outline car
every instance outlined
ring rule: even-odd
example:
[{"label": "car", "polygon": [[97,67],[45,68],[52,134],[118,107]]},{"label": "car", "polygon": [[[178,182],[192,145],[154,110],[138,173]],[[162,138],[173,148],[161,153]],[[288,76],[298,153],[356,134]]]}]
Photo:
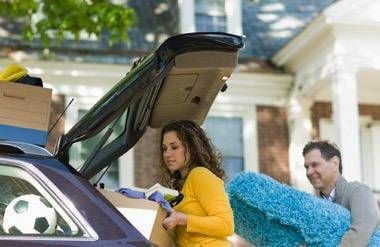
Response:
[{"label": "car", "polygon": [[[0,246],[7,246],[144,246],[152,246],[150,242],[97,190],[89,180],[106,169],[115,160],[132,148],[144,133],[147,127],[158,128],[175,119],[190,119],[202,124],[217,94],[226,89],[226,82],[237,65],[238,52],[244,45],[244,37],[223,33],[191,33],[170,37],[150,55],[141,58],[134,63],[130,71],[108,92],[65,134],[60,137],[53,154],[42,147],[27,143],[4,140],[0,140]],[[80,164],[75,164],[72,151],[78,143],[85,142],[93,138],[98,141],[95,148],[86,153],[86,160]]]}]

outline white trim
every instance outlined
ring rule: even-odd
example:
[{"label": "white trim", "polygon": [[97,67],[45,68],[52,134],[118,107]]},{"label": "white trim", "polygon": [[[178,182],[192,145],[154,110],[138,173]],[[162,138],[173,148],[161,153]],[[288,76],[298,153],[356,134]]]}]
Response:
[{"label": "white trim", "polygon": [[379,154],[380,142],[378,138],[380,135],[380,121],[376,121],[371,124],[371,137],[372,155],[371,157],[372,159],[370,164],[364,164],[366,165],[370,165],[369,169],[370,173],[372,176],[372,184],[368,185],[372,187],[372,189],[379,191],[380,189],[380,182],[378,178],[378,176],[380,173],[380,156]]},{"label": "white trim", "polygon": [[[227,32],[238,35],[243,35],[242,20],[241,0],[225,0],[226,25]],[[195,0],[178,0],[179,9],[180,15],[180,32],[183,33],[196,32],[195,17]]]},{"label": "white trim", "polygon": [[[64,133],[67,133],[75,124],[78,120],[78,113],[79,109],[78,105],[74,103],[75,101],[75,99],[74,99],[70,106],[67,109],[64,116],[65,116],[65,120]],[[68,105],[72,99],[73,98],[68,95],[65,95],[65,107],[68,106]]]},{"label": "white trim", "polygon": [[[324,15],[320,15],[299,34],[292,40],[288,43],[273,56],[273,60],[276,65],[282,66],[290,62],[289,61],[294,59],[298,55],[304,56],[305,54],[300,51],[305,47],[310,44],[315,40],[323,40],[322,37],[329,33],[330,29],[326,21],[326,17]],[[315,45],[319,45],[320,42],[316,42]]]},{"label": "white trim", "polygon": [[238,35],[242,35],[243,34],[242,25],[242,15],[241,4],[241,0],[225,0],[225,8],[227,24],[227,32],[230,33]]},{"label": "white trim", "polygon": [[363,182],[372,188],[374,188],[375,182],[375,163],[376,159],[374,149],[374,143],[376,146],[376,141],[373,137],[373,133],[372,124],[373,121],[371,116],[360,116],[360,141],[361,165],[362,163],[361,169]]},{"label": "white trim", "polygon": [[288,113],[289,146],[289,166],[292,186],[298,189],[311,193],[314,191],[305,174],[304,163],[304,158],[302,152],[304,145],[310,140],[311,136],[312,128],[312,124],[310,118],[310,107],[312,103],[311,99],[305,98],[297,98],[292,96],[287,107]]},{"label": "white trim", "polygon": [[243,135],[244,157],[244,171],[252,171],[259,172],[258,157],[257,134],[256,107],[255,106],[245,105],[233,105],[217,104],[217,103],[212,106],[208,115],[209,116],[234,117],[240,117],[243,121]]},{"label": "white trim", "polygon": [[[22,61],[22,65],[27,68],[31,75],[42,76],[54,76],[58,78],[63,77],[71,78],[71,80],[65,82],[68,83],[73,82],[73,79],[80,78],[84,77],[85,78],[89,77],[94,79],[99,78],[105,79],[106,78],[119,78],[123,76],[130,70],[130,66],[126,65],[107,64],[87,63],[75,62],[49,61],[35,60],[30,60]],[[0,66],[5,67],[10,64],[16,62],[11,59],[0,59]],[[83,81],[88,83],[92,85],[92,81]],[[56,82],[50,82],[54,84]]]},{"label": "white trim", "polygon": [[330,22],[360,23],[361,26],[365,26],[369,23],[378,23],[380,19],[378,13],[380,6],[378,1],[368,0],[359,0],[361,1],[353,0],[346,0],[342,1],[337,1],[329,7],[324,11]]},{"label": "white trim", "polygon": [[337,144],[338,144],[337,135],[335,130],[335,126],[333,120],[330,118],[320,118],[319,121],[319,134],[322,139],[327,139],[332,141]]},{"label": "white trim", "polygon": [[[62,94],[74,97],[94,97],[99,98],[105,94],[111,87],[121,80],[130,69],[130,66],[124,65],[96,64],[86,63],[49,61],[49,62],[38,60],[28,60],[21,63],[28,69],[30,75],[41,77],[44,83],[44,87],[51,88],[53,89],[53,94]],[[10,59],[0,59],[0,67],[5,67],[9,64],[16,62]]]},{"label": "white trim", "polygon": [[225,93],[219,93],[215,103],[225,104],[252,105],[260,104],[270,106],[286,106],[289,94],[293,81],[293,77],[287,74],[283,75],[263,74],[233,73],[231,77],[227,82],[228,88]]},{"label": "white trim", "polygon": [[126,187],[135,186],[134,181],[134,164],[135,166],[134,157],[134,148],[133,148],[119,158],[119,165],[118,163],[119,169],[119,187]]},{"label": "white trim", "polygon": [[[361,171],[360,148],[360,138],[359,133],[360,129],[359,122],[359,115],[357,95],[356,71],[348,70],[345,68],[341,68],[337,67],[336,72],[331,77],[331,83],[333,95],[332,102],[332,115],[335,126],[335,131],[337,134],[338,145],[340,146],[342,155],[342,161],[345,166],[343,173],[344,177],[349,181],[361,181],[362,179]],[[351,133],[348,136],[347,133]]]},{"label": "white trim", "polygon": [[180,15],[180,32],[183,33],[195,32],[195,15],[194,0],[178,0],[179,9]]}]

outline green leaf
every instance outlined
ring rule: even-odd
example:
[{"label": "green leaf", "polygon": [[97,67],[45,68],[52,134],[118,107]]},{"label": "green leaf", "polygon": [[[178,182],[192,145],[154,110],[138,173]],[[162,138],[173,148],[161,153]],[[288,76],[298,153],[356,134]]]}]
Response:
[{"label": "green leaf", "polygon": [[[109,45],[119,42],[128,43],[128,31],[136,22],[136,16],[134,10],[126,5],[120,5],[114,4],[108,0],[67,0],[63,1],[49,0],[9,0],[7,1],[0,1],[0,16],[17,20],[24,23],[23,37],[25,40],[40,39],[45,48],[49,48],[52,42],[55,41],[59,44],[63,40],[71,36],[78,40],[81,32],[94,35],[100,39],[103,30],[107,30],[111,35]],[[37,21],[31,21],[37,19]]]}]

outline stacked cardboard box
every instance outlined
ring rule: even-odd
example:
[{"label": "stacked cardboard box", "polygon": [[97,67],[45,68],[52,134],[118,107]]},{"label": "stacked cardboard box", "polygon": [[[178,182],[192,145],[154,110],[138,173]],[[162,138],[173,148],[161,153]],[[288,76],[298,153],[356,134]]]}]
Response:
[{"label": "stacked cardboard box", "polygon": [[50,89],[34,86],[11,82],[0,81],[0,139],[25,142],[45,146],[47,139],[47,133],[49,125],[50,110],[51,106],[52,90]]}]

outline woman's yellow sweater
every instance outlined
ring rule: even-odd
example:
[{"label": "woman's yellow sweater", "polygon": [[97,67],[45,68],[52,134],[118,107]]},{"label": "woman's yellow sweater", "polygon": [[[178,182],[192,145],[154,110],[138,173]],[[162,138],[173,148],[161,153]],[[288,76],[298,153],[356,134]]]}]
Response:
[{"label": "woman's yellow sweater", "polygon": [[174,209],[177,211],[187,214],[187,226],[177,226],[175,231],[176,235],[176,242],[178,246],[194,247],[197,246],[219,247],[230,246],[227,237],[233,234],[234,230],[233,213],[226,193],[224,187],[224,182],[205,167],[197,167],[191,170],[183,186],[182,191],[184,198]]}]

